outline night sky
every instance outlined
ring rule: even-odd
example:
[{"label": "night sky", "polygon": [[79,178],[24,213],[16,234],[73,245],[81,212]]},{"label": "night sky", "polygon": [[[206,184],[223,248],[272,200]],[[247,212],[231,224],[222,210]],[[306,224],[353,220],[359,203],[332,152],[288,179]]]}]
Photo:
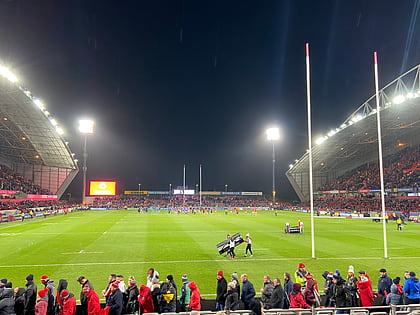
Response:
[{"label": "night sky", "polygon": [[[96,121],[95,132],[88,140],[88,179],[119,181],[119,190],[137,190],[139,182],[144,190],[167,190],[170,183],[175,187],[182,185],[183,163],[187,165],[187,184],[192,189],[199,180],[199,164],[203,165],[203,190],[224,190],[227,183],[229,191],[271,191],[272,148],[265,135],[265,129],[272,126],[280,126],[282,137],[276,146],[276,170],[278,198],[285,200],[297,200],[285,176],[288,165],[303,154],[307,147],[305,67],[305,42],[311,44],[312,113],[314,138],[338,126],[374,92],[372,53],[376,50],[379,56],[380,88],[420,62],[420,24],[417,20],[420,1],[302,1],[211,0],[109,1],[0,0],[0,61],[16,74],[20,82],[45,102],[47,108],[65,130],[65,138],[82,165],[82,137],[77,130],[79,118],[90,118]],[[81,194],[81,171],[68,190],[75,196]]]}]

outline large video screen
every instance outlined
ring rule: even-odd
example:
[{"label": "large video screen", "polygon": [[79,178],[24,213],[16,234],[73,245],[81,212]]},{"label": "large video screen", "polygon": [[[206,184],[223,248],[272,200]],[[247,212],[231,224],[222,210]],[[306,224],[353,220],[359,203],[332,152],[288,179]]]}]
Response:
[{"label": "large video screen", "polygon": [[115,196],[116,194],[116,181],[90,181],[89,184],[89,195],[92,196]]}]

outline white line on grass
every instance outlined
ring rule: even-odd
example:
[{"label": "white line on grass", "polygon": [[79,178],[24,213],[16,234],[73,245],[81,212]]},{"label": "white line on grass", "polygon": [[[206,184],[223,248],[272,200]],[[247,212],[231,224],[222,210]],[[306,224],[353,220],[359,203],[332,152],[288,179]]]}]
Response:
[{"label": "white line on grass", "polygon": [[[230,260],[224,259],[215,259],[211,260],[193,260],[163,261],[147,261],[125,262],[106,262],[80,263],[58,264],[20,265],[0,265],[0,268],[33,267],[65,266],[77,266],[100,265],[124,265],[147,264],[159,264],[182,263],[188,262],[191,263],[198,263],[221,262],[225,262]],[[285,257],[283,258],[259,259],[252,258],[254,259],[235,260],[240,262],[251,261],[282,261],[295,260],[310,259],[309,257],[305,258],[300,257],[296,258]],[[317,258],[317,260],[373,260],[384,259],[381,257],[360,257],[330,258],[324,257],[326,258]],[[396,257],[396,259],[420,259],[420,257]],[[391,260],[394,258],[387,258]]]},{"label": "white line on grass", "polygon": [[70,252],[60,253],[64,255],[77,254],[75,255],[82,254],[102,254],[105,252],[96,252],[94,251],[90,252],[82,250],[78,252]]}]

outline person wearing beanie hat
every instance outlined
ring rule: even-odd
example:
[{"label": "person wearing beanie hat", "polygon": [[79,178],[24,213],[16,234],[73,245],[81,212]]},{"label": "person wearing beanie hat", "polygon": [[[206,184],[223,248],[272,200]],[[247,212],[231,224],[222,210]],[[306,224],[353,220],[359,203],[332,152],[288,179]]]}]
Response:
[{"label": "person wearing beanie hat", "polygon": [[392,284],[393,283],[391,278],[387,275],[386,270],[387,269],[382,268],[378,271],[380,272],[380,276],[378,279],[378,287],[377,285],[378,291],[378,296],[382,296],[382,305],[386,305],[386,296],[390,293],[390,289]]},{"label": "person wearing beanie hat", "polygon": [[305,268],[307,268],[306,267],[304,263],[299,263],[297,271],[295,273],[295,283],[300,283],[302,287],[304,287],[306,283],[305,275],[308,273]]},{"label": "person wearing beanie hat", "polygon": [[238,299],[240,299],[241,293],[241,288],[237,273],[238,272],[234,272],[231,276],[231,281],[235,283],[236,285],[235,289],[238,294]]},{"label": "person wearing beanie hat", "polygon": [[6,283],[8,282],[7,279],[8,278],[4,278],[0,280],[0,288],[3,288]]},{"label": "person wearing beanie hat", "polygon": [[402,304],[403,300],[402,297],[403,291],[403,287],[399,284],[400,280],[400,277],[395,277],[397,278],[393,279],[393,283],[391,286],[390,292],[386,298],[386,304],[389,305],[398,305]]},{"label": "person wearing beanie hat", "polygon": [[227,286],[227,292],[225,296],[225,311],[227,312],[232,311],[236,311],[239,307],[239,300],[238,293],[236,290],[236,283],[232,281]]},{"label": "person wearing beanie hat", "polygon": [[73,294],[71,293],[66,289],[65,289],[61,291],[60,296],[62,302],[60,315],[76,315],[76,300]]},{"label": "person wearing beanie hat", "polygon": [[35,315],[47,315],[48,303],[48,298],[47,293],[48,295],[48,289],[45,288],[45,289],[39,291],[38,294],[40,298],[37,302],[35,306]]},{"label": "person wearing beanie hat", "polygon": [[313,275],[309,273],[308,272],[305,276],[306,282],[306,286],[304,290],[303,294],[305,301],[308,305],[316,307],[320,306],[320,299],[318,291],[318,286],[317,282],[313,279]]},{"label": "person wearing beanie hat", "polygon": [[26,278],[26,282],[25,286],[27,287],[25,294],[25,315],[33,315],[35,311],[35,307],[37,298],[37,287],[33,280],[34,278],[33,274],[29,274]]},{"label": "person wearing beanie hat", "polygon": [[137,297],[138,299],[139,290],[137,284],[137,282],[133,276],[129,276],[129,285],[125,293],[126,297],[127,295],[127,300],[126,313],[133,314],[135,314],[139,309],[139,303]]},{"label": "person wearing beanie hat", "polygon": [[224,279],[224,274],[222,270],[217,271],[217,281],[216,300],[216,311],[223,311],[225,307],[225,303],[227,290],[227,282],[225,278]]},{"label": "person wearing beanie hat", "polygon": [[[341,276],[338,274],[334,274],[333,279],[332,294],[331,301],[332,299],[335,303],[334,307],[341,308],[346,307],[346,303],[347,299],[345,283]],[[343,313],[342,309],[341,311],[337,311],[337,313],[341,312]]]},{"label": "person wearing beanie hat", "polygon": [[111,289],[111,293],[108,298],[106,302],[106,307],[109,307],[109,310],[108,315],[121,315],[123,306],[123,295],[120,289],[119,288],[119,282],[115,281],[110,284]]},{"label": "person wearing beanie hat", "polygon": [[405,281],[404,286],[404,292],[406,296],[406,300],[407,304],[420,304],[420,284],[419,280],[416,276],[415,272],[411,271],[409,274],[410,278]]},{"label": "person wearing beanie hat", "polygon": [[356,286],[357,279],[354,273],[354,268],[353,266],[349,266],[346,282],[346,286],[348,290],[348,293],[347,306],[355,307],[358,306],[357,289],[357,284]]},{"label": "person wearing beanie hat", "polygon": [[181,307],[181,311],[185,312],[190,301],[191,291],[189,287],[188,286],[189,283],[187,274],[184,274],[181,279],[181,280],[183,284],[181,287],[180,294],[180,299],[179,299]]}]

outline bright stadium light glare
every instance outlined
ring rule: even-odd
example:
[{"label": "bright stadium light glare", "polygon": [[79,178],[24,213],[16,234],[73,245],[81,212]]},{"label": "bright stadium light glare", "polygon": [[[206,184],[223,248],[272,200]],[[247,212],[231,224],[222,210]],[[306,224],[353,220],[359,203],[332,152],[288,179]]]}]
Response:
[{"label": "bright stadium light glare", "polygon": [[280,137],[279,128],[267,128],[266,131],[267,139],[271,141],[276,141],[280,139]]},{"label": "bright stadium light glare", "polygon": [[327,135],[330,137],[336,134],[338,132],[335,130],[330,130]]},{"label": "bright stadium light glare", "polygon": [[34,99],[33,101],[37,106],[39,108],[42,110],[45,110],[45,107],[41,100],[38,99]]},{"label": "bright stadium light glare", "polygon": [[94,121],[90,120],[79,120],[79,131],[84,134],[92,134],[93,132],[94,125]]},{"label": "bright stadium light glare", "polygon": [[399,104],[403,103],[406,99],[403,95],[398,95],[394,97],[392,102],[395,104]]},{"label": "bright stadium light glare", "polygon": [[7,79],[11,82],[14,83],[18,81],[17,77],[8,69],[5,67],[1,65],[0,66],[0,75],[1,75]]},{"label": "bright stadium light glare", "polygon": [[59,124],[57,122],[54,118],[50,120],[50,121],[53,126],[57,126]]},{"label": "bright stadium light glare", "polygon": [[50,115],[49,111],[45,110],[44,113],[48,118]]},{"label": "bright stadium light glare", "polygon": [[59,135],[63,135],[64,133],[63,129],[62,128],[57,126],[56,129],[56,130]]},{"label": "bright stadium light glare", "polygon": [[412,93],[411,92],[407,93],[406,97],[409,99],[415,98],[413,97],[416,96]]},{"label": "bright stadium light glare", "polygon": [[324,136],[322,137],[320,137],[315,140],[317,141],[315,141],[317,145],[319,145],[326,141],[328,137]]},{"label": "bright stadium light glare", "polygon": [[353,121],[355,123],[363,119],[363,116],[359,114],[355,116],[350,120]]},{"label": "bright stadium light glare", "polygon": [[340,124],[340,128],[343,129],[347,126],[344,122],[341,126]]},{"label": "bright stadium light glare", "polygon": [[289,164],[289,167],[290,169],[293,168],[293,164]]}]

